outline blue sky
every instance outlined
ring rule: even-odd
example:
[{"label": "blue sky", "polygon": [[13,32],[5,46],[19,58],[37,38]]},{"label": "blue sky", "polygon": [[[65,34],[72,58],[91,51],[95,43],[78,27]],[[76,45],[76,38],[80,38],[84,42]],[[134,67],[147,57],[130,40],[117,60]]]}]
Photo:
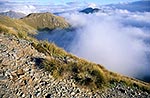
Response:
[{"label": "blue sky", "polygon": [[92,6],[96,6],[108,4],[123,2],[129,2],[138,1],[136,0],[0,0],[0,12],[7,11],[11,10],[24,13],[27,14],[31,13],[32,12],[47,12],[45,11],[54,12],[59,12],[63,11],[79,9],[80,8],[90,6],[90,7]]},{"label": "blue sky", "polygon": [[37,3],[38,2],[40,4],[52,4],[50,3],[55,4],[64,4],[68,2],[72,2],[85,3],[94,3],[102,5],[103,4],[117,3],[122,2],[126,2],[139,1],[137,0],[12,0],[14,1],[10,0],[0,0],[1,1],[17,2],[32,2]]}]

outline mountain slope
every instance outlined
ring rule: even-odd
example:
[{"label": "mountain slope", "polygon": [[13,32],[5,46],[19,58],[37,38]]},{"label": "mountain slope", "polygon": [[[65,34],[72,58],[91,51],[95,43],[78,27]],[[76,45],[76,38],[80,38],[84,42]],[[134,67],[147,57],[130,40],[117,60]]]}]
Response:
[{"label": "mountain slope", "polygon": [[28,32],[30,34],[35,34],[36,32],[35,33],[36,30],[32,27],[21,21],[17,19],[13,19],[9,17],[1,15],[0,16],[0,25],[2,25],[10,28],[13,29],[13,30],[21,33],[26,32],[27,33]]},{"label": "mountain slope", "polygon": [[[107,98],[110,96],[125,98],[135,97],[144,98],[150,98],[150,84],[131,78],[123,76],[113,72],[111,72],[106,69],[101,65],[93,63],[83,59],[77,57],[69,53],[58,47],[54,44],[46,41],[39,41],[35,39],[28,35],[25,37],[17,37],[13,36],[12,32],[8,30],[15,21],[7,17],[1,18],[1,19],[7,19],[7,21],[3,20],[0,20],[1,24],[5,29],[1,28],[0,29],[0,58],[0,96],[8,98],[9,97],[40,97],[40,98],[45,96],[46,98],[53,97],[68,97],[84,97],[88,96],[91,97],[102,97]],[[18,27],[12,27],[17,29],[13,30],[18,34],[20,33]],[[28,33],[29,31],[22,29],[22,32]],[[21,28],[23,23],[21,22],[16,22],[20,24]],[[19,26],[18,25],[13,26]]]},{"label": "mountain slope", "polygon": [[25,14],[13,11],[9,10],[11,11],[5,12],[1,12],[0,15],[8,16],[12,18],[21,18],[27,16]]},{"label": "mountain slope", "polygon": [[69,26],[69,25],[65,20],[64,18],[60,17],[50,13],[33,13],[31,14],[30,14],[27,16],[21,19],[22,21],[31,26],[35,28],[36,29],[50,29],[63,28],[61,29],[65,28],[68,28]]}]

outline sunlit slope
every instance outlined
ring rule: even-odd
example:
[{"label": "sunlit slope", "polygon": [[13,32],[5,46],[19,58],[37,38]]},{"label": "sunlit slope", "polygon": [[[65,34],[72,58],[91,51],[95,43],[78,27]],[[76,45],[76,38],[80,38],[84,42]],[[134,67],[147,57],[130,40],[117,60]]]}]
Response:
[{"label": "sunlit slope", "polygon": [[36,30],[32,27],[21,21],[21,20],[10,18],[6,16],[0,15],[0,23],[1,25],[6,26],[16,31],[22,33],[20,32],[25,32],[29,34],[35,34],[35,32]]},{"label": "sunlit slope", "polygon": [[55,14],[47,13],[33,13],[31,14],[30,14],[27,16],[21,19],[22,21],[35,28],[36,29],[40,30],[41,29],[50,29],[63,28],[61,29],[65,28],[68,28],[69,26],[68,22],[63,18],[59,16],[53,15]]}]

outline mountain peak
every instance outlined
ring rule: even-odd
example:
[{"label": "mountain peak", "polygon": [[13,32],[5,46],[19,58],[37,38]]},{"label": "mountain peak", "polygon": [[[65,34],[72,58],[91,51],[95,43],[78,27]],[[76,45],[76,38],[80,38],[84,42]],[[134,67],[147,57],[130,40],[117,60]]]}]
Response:
[{"label": "mountain peak", "polygon": [[27,17],[34,17],[39,16],[42,15],[40,16],[50,15],[55,16],[53,14],[49,12],[44,12],[46,13],[31,13],[26,16]]},{"label": "mountain peak", "polygon": [[101,10],[99,8],[95,8],[89,7],[87,8],[86,8],[80,11],[82,13],[88,14],[91,13],[95,13]]},{"label": "mountain peak", "polygon": [[49,29],[64,28],[68,28],[69,26],[68,22],[62,17],[54,15],[54,14],[47,12],[45,13],[32,13],[21,19],[23,21],[29,25],[37,29]]}]

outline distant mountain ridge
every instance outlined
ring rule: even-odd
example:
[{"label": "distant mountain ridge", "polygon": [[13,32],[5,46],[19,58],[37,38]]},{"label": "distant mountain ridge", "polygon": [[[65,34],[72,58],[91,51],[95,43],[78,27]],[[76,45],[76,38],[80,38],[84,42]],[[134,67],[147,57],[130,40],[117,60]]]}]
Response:
[{"label": "distant mountain ridge", "polygon": [[150,12],[150,0],[143,0],[139,1],[127,3],[115,4],[113,4],[107,5],[110,6],[115,9],[120,9],[127,10],[133,12]]},{"label": "distant mountain ridge", "polygon": [[21,18],[27,16],[24,14],[19,12],[11,11],[12,10],[5,12],[1,12],[0,15],[8,16],[12,18]]},{"label": "distant mountain ridge", "polygon": [[87,14],[88,14],[92,13],[90,14],[95,13],[101,10],[99,8],[95,8],[89,7],[87,8],[86,8],[80,11],[79,12]]},{"label": "distant mountain ridge", "polygon": [[68,28],[69,26],[68,22],[62,17],[54,15],[54,14],[48,12],[46,13],[32,13],[25,17],[21,18],[21,20],[32,27],[34,27],[34,28],[39,30],[42,29],[54,29],[59,28],[63,29],[64,28]]},{"label": "distant mountain ridge", "polygon": [[[17,31],[19,34],[26,32],[29,34],[33,34],[37,33],[38,30],[49,29],[51,30],[59,28],[62,29],[68,28],[70,26],[68,22],[63,18],[50,13],[32,13],[25,17],[20,19],[11,18],[7,16],[3,15],[0,15],[0,29],[5,30],[5,29],[9,29],[12,33],[12,31],[15,32]],[[8,30],[7,31],[8,33]]]}]

